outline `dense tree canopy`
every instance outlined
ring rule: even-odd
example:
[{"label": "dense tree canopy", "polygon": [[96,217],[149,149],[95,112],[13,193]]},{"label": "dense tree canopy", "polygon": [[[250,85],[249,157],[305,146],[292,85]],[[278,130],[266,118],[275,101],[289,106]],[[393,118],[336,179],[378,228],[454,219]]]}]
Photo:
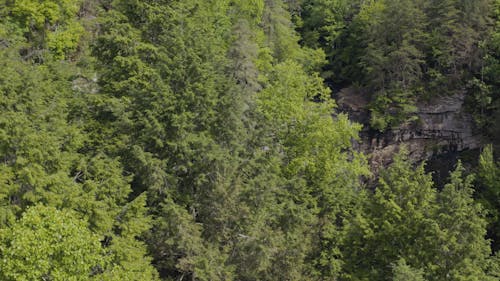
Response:
[{"label": "dense tree canopy", "polygon": [[[480,158],[476,181],[459,162],[446,187],[438,190],[423,165],[414,165],[403,149],[376,181],[363,154],[354,147],[361,127],[339,111],[331,95],[341,87],[357,87],[369,95],[372,128],[382,130],[414,121],[415,104],[420,100],[465,90],[479,124],[492,137],[498,129],[490,120],[498,110],[499,37],[499,2],[491,0],[470,1],[396,0],[349,1],[345,0],[78,0],[0,0],[0,280],[208,280],[495,280],[500,274],[500,260],[494,255],[500,238],[498,193],[499,168],[491,148],[486,148]],[[366,182],[378,182],[372,189]]]}]

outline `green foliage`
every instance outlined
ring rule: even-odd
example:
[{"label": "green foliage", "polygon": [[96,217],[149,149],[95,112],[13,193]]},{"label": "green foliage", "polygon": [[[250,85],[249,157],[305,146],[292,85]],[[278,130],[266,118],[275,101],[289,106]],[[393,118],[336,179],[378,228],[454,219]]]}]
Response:
[{"label": "green foliage", "polygon": [[[437,276],[449,276],[454,280],[489,280],[485,273],[485,267],[491,251],[489,246],[490,242],[484,238],[486,234],[486,221],[484,217],[482,206],[473,200],[472,196],[474,191],[472,186],[473,176],[464,177],[464,168],[459,161],[456,168],[450,175],[450,181],[439,194],[438,200],[439,204],[438,215],[438,220],[441,230],[441,234],[439,238],[439,252],[445,255],[447,258],[435,259],[435,264],[439,266],[434,274]],[[439,279],[433,277],[435,281]]]},{"label": "green foliage", "polygon": [[254,23],[259,23],[259,22],[263,15],[264,11],[265,4],[265,0],[252,0],[248,1],[242,0],[234,0],[230,3],[235,5],[236,7],[234,10],[235,16],[239,17],[243,17],[247,19],[251,19],[256,22]]},{"label": "green foliage", "polygon": [[498,132],[500,128],[497,126],[499,105],[498,78],[500,74],[500,58],[498,54],[500,54],[500,3],[495,0],[492,11],[493,17],[492,29],[489,32],[488,36],[484,39],[481,45],[483,53],[482,67],[470,84],[473,95],[475,99],[476,103],[470,105],[474,113],[479,125],[484,129],[491,140],[496,142],[498,139]]},{"label": "green foliage", "polygon": [[[33,67],[25,63],[10,50],[2,50],[2,67],[5,71],[0,78],[1,84],[0,91],[3,98],[0,106],[2,113],[0,120],[0,150],[3,158],[2,167],[9,175],[2,183],[6,201],[16,210],[16,206],[22,208],[31,203],[42,201],[50,202],[57,206],[70,205],[68,194],[73,194],[76,201],[78,191],[74,189],[75,183],[69,173],[76,163],[78,156],[74,151],[83,144],[84,137],[74,124],[67,123],[67,99],[69,94],[68,76],[54,65]],[[49,192],[52,196],[46,196]]]},{"label": "green foliage", "polygon": [[411,267],[419,268],[426,265],[434,255],[431,251],[432,240],[428,237],[436,236],[439,229],[433,218],[435,207],[436,192],[432,187],[431,175],[425,175],[423,165],[414,170],[407,158],[407,154],[403,152],[396,156],[392,165],[382,174],[372,200],[368,200],[364,215],[359,215],[354,218],[348,238],[348,244],[351,248],[347,251],[347,271],[362,280],[369,277],[379,280],[390,280],[391,275],[390,268],[391,264],[403,257]]},{"label": "green foliage", "polygon": [[39,1],[19,0],[14,2],[12,8],[12,15],[22,21],[23,26],[41,29],[47,24],[54,25],[58,23],[67,21],[73,18],[79,8],[79,1],[62,0],[50,1]]},{"label": "green foliage", "polygon": [[360,64],[364,73],[364,84],[373,92],[372,103],[372,125],[377,129],[382,131],[388,127],[396,126],[406,121],[411,121],[411,116],[416,110],[414,104],[418,96],[418,90],[420,86],[422,74],[423,55],[421,50],[424,14],[418,8],[417,3],[413,1],[376,1],[371,4],[362,6],[358,19],[365,30],[365,40],[367,44],[364,55],[360,57]]},{"label": "green foliage", "polygon": [[[91,97],[82,94],[84,87],[77,91],[75,80],[85,80],[78,75],[82,70],[68,61],[55,62],[48,57],[33,64],[22,55],[27,45],[18,36],[17,19],[5,23],[7,33],[10,38],[7,44],[1,46],[0,52],[1,58],[0,63],[5,71],[0,75],[1,115],[0,121],[1,189],[1,218],[0,228],[5,228],[14,223],[15,219],[29,206],[40,203],[63,210],[74,210],[85,223],[85,228],[108,241],[107,248],[115,257],[109,261],[113,266],[106,274],[106,280],[116,280],[114,273],[130,280],[152,280],[157,276],[148,259],[144,258],[146,251],[145,245],[137,241],[137,236],[149,228],[143,197],[142,211],[129,214],[128,222],[117,222],[123,208],[130,208],[129,197],[131,191],[130,184],[131,177],[126,175],[118,158],[96,150],[94,138],[102,137],[85,130],[87,124],[95,125],[95,121],[88,114]],[[62,11],[59,20],[74,20],[76,10],[70,10],[66,16]],[[121,224],[135,229],[131,236],[121,229]],[[28,37],[28,43],[38,44],[35,38]],[[77,5],[73,2],[64,2],[68,5]],[[140,273],[134,276],[133,270]],[[88,81],[82,84],[92,84]],[[129,271],[120,269],[126,267]]]},{"label": "green foliage", "polygon": [[79,42],[85,31],[77,16],[80,6],[81,1],[62,0],[46,1],[39,1],[22,0],[18,1],[7,1],[8,8],[13,19],[18,23],[34,46],[34,50],[28,50],[28,54],[38,49],[47,47],[52,53],[56,59],[63,59],[67,55],[77,50]]},{"label": "green foliage", "polygon": [[8,228],[0,230],[0,257],[2,261],[2,270],[0,274],[3,280],[117,280],[156,280],[156,274],[152,268],[144,268],[144,264],[140,262],[143,256],[132,253],[141,247],[128,240],[128,236],[115,237],[116,240],[110,248],[102,248],[101,237],[88,229],[86,221],[81,219],[75,211],[60,211],[55,208],[41,205],[36,205],[27,209],[27,210],[18,221]]},{"label": "green foliage", "polygon": [[[333,277],[339,270],[341,262],[329,254],[337,252],[342,235],[339,227],[332,223],[334,219],[341,221],[349,214],[356,195],[355,189],[360,176],[368,174],[362,158],[350,150],[351,139],[356,137],[358,126],[349,122],[345,116],[340,115],[333,119],[330,114],[333,103],[328,99],[329,91],[322,86],[321,79],[309,76],[295,63],[287,61],[275,67],[275,72],[269,77],[270,84],[258,96],[258,108],[267,119],[271,122],[278,141],[282,143],[285,155],[283,172],[285,177],[291,181],[288,188],[287,200],[291,200],[288,204],[286,212],[291,212],[288,219],[295,219],[300,224],[311,224],[313,233],[322,238],[318,241],[311,241],[312,254],[315,265],[310,270],[316,275]],[[308,216],[317,216],[318,222]],[[303,239],[300,243],[303,245],[307,242]],[[313,102],[313,98],[323,102]]]},{"label": "green foliage", "polygon": [[488,280],[486,267],[490,253],[489,241],[484,238],[486,231],[486,223],[480,205],[473,200],[472,177],[462,177],[463,169],[460,163],[451,175],[449,182],[439,194],[432,188],[433,184],[430,175],[425,173],[422,164],[415,170],[407,159],[407,153],[403,151],[395,157],[394,162],[382,175],[372,199],[367,201],[362,213],[354,218],[349,230],[346,266],[348,276],[355,280],[391,280],[390,264],[396,264],[392,273],[395,281],[407,274],[418,280],[443,280],[447,278],[451,280]]},{"label": "green foliage", "polygon": [[42,205],[37,205],[28,209],[23,215],[21,219],[16,222],[9,228],[0,230],[0,250],[1,270],[0,275],[2,280],[99,280],[99,274],[105,270],[109,263],[104,250],[101,246],[98,236],[87,229],[85,221],[79,219],[74,212],[60,211],[52,207],[46,207]]},{"label": "green foliage", "polygon": [[266,46],[269,47],[272,52],[273,58],[279,62],[281,62],[289,58],[294,58],[299,55],[300,49],[297,43],[299,38],[290,27],[292,26],[290,14],[286,9],[284,2],[279,0],[266,0],[264,12],[262,19],[263,31],[266,37]]},{"label": "green foliage", "polygon": [[80,38],[81,38],[84,32],[84,28],[80,24],[76,23],[71,23],[64,27],[59,28],[55,31],[47,34],[47,45],[49,50],[51,50],[56,58],[64,58],[66,54],[76,50],[78,46]]},{"label": "green foliage", "polygon": [[[329,63],[322,74],[343,87],[360,86],[370,93],[371,126],[380,131],[414,121],[415,103],[420,100],[432,98],[437,95],[452,94],[463,90],[468,84],[479,85],[470,79],[482,72],[481,82],[484,82],[484,67],[481,46],[486,38],[490,29],[492,0],[487,0],[470,2],[454,0],[443,1],[421,0],[417,1],[399,0],[364,1],[318,0],[307,0],[302,3],[303,12],[300,27],[302,42],[305,46],[320,47],[326,52]],[[479,98],[481,102],[480,106],[484,111],[488,85],[472,87],[468,90]]]},{"label": "green foliage", "polygon": [[478,183],[479,187],[478,192],[478,199],[485,208],[487,212],[489,235],[494,240],[493,249],[498,252],[498,247],[500,224],[499,204],[500,190],[499,179],[500,181],[500,168],[495,160],[493,153],[493,149],[491,145],[485,147],[480,156],[478,171]]},{"label": "green foliage", "polygon": [[[489,258],[482,208],[472,199],[471,177],[464,178],[460,164],[452,175],[450,183],[439,193],[421,165],[415,170],[403,152],[382,175],[374,194],[364,188],[362,178],[370,175],[364,156],[352,147],[361,127],[339,113],[323,78],[339,87],[355,84],[371,93],[372,127],[382,130],[414,120],[415,104],[425,95],[456,89],[453,82],[460,80],[488,112],[495,104],[496,36],[482,45],[489,58],[479,78],[476,42],[487,32],[489,17],[480,15],[490,2],[445,1],[429,7],[431,1],[388,0],[372,1],[316,0],[208,0],[156,0],[0,1],[0,213],[0,279],[11,280],[274,280],[487,280],[499,274],[497,258]],[[492,219],[497,208],[494,202],[497,165],[485,151],[478,177],[485,188],[482,197]]]},{"label": "green foliage", "polygon": [[393,265],[393,281],[425,281],[424,277],[423,276],[423,271],[421,270],[414,269],[407,265],[404,259],[399,259],[398,262]]},{"label": "green foliage", "polygon": [[106,249],[108,252],[108,257],[113,265],[113,267],[108,275],[111,280],[132,280],[136,281],[145,280],[158,280],[158,274],[155,268],[151,265],[152,259],[147,254],[147,249],[145,243],[136,239],[150,228],[151,219],[147,214],[145,194],[137,197],[133,200],[125,205],[117,216],[114,226],[115,235],[104,237],[110,240],[110,244]]},{"label": "green foliage", "polygon": [[326,45],[335,46],[336,40],[346,25],[344,18],[348,16],[350,7],[349,1],[341,0],[325,0],[319,1],[309,0],[302,3],[302,17],[304,20],[300,26],[304,44],[311,47],[318,47],[319,44]]}]

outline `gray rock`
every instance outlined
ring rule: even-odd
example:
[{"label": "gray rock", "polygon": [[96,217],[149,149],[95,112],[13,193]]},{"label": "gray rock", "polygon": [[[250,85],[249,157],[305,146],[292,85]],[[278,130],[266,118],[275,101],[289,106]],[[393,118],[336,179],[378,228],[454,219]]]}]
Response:
[{"label": "gray rock", "polygon": [[363,124],[364,128],[360,133],[361,141],[354,144],[358,149],[369,156],[370,165],[376,174],[379,169],[391,163],[393,156],[403,144],[409,150],[411,159],[416,162],[428,159],[433,156],[452,151],[458,152],[469,149],[475,149],[481,147],[481,136],[476,130],[472,115],[466,111],[464,107],[465,93],[460,93],[450,96],[437,97],[427,102],[421,102],[416,105],[418,109],[416,113],[418,120],[408,124],[404,124],[382,133],[369,128],[368,95],[359,90],[349,88],[341,90],[335,97],[338,105],[338,110],[347,113],[353,121]]}]

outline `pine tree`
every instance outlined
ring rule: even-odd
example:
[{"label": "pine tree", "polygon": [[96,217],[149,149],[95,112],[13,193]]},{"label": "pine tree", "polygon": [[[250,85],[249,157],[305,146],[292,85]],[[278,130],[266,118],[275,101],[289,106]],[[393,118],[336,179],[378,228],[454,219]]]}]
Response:
[{"label": "pine tree", "polygon": [[[85,79],[88,72],[93,72],[85,64],[77,65],[70,60],[62,60],[54,54],[58,60],[53,60],[51,56],[44,56],[42,60],[35,60],[24,55],[24,48],[42,48],[43,53],[51,48],[42,44],[24,33],[28,42],[24,44],[20,31],[25,23],[17,17],[9,17],[4,20],[12,44],[2,45],[0,49],[3,72],[0,78],[0,109],[2,113],[0,120],[0,154],[3,160],[1,167],[2,175],[1,190],[2,221],[0,229],[6,229],[30,206],[42,203],[48,206],[75,212],[85,224],[87,229],[100,237],[104,242],[106,251],[112,252],[116,257],[112,262],[116,267],[114,271],[131,280],[155,279],[156,273],[145,256],[145,246],[137,241],[137,233],[126,237],[118,225],[126,224],[116,220],[124,208],[129,208],[136,201],[129,202],[130,188],[130,178],[123,169],[122,165],[115,155],[111,156],[101,149],[94,146],[103,135],[94,132],[103,128],[95,126],[92,131],[87,129],[97,121],[88,113],[92,103],[85,103],[94,97],[96,90],[92,82]],[[33,15],[28,12],[50,17],[57,17],[54,22],[48,21],[43,28],[47,28],[48,24],[60,25],[69,24],[75,19],[79,6],[74,3],[65,2],[30,3],[22,1],[18,3],[31,22]],[[143,231],[149,227],[143,223],[148,220],[143,210],[128,216],[131,222],[125,223]],[[139,269],[141,277],[121,271],[130,255]],[[116,246],[118,241],[122,241],[128,248]],[[65,55],[73,52],[72,48],[63,51]],[[37,5],[48,5],[41,8],[36,10]]]},{"label": "pine tree", "polygon": [[438,198],[439,210],[436,218],[441,230],[441,234],[437,237],[439,246],[436,258],[432,263],[438,267],[429,278],[429,280],[440,280],[447,278],[454,280],[486,280],[488,279],[485,273],[485,267],[488,258],[491,252],[489,245],[489,241],[484,238],[486,234],[486,221],[483,215],[481,206],[476,202],[474,202],[472,185],[473,177],[463,177],[464,169],[460,161],[455,169],[450,176],[450,183],[446,185],[439,194]]},{"label": "pine tree", "polygon": [[438,233],[439,229],[433,219],[436,209],[435,203],[436,197],[436,192],[432,187],[431,175],[425,174],[422,164],[414,170],[408,159],[407,152],[403,151],[395,156],[393,164],[382,174],[374,194],[368,201],[363,213],[356,216],[349,227],[345,261],[348,274],[360,279],[391,280],[391,264],[396,262],[403,257],[411,267],[423,269],[429,259],[433,256],[431,244],[434,236]]},{"label": "pine tree", "polygon": [[494,158],[492,145],[485,148],[482,152],[479,159],[478,182],[479,187],[478,192],[479,200],[487,212],[487,218],[489,225],[488,227],[489,231],[488,235],[493,241],[493,248],[496,252],[498,250],[499,232],[500,228],[499,221],[500,214],[498,212],[499,208],[498,203],[498,199],[500,195],[500,185],[498,184],[500,175],[500,169]]},{"label": "pine tree", "polygon": [[[407,159],[407,155],[404,151],[395,157],[394,162],[381,176],[379,183],[372,197],[368,197],[362,212],[356,216],[348,226],[349,230],[344,250],[346,257],[346,278],[357,280],[373,279],[380,280],[390,280],[404,273],[420,279],[431,280],[489,280],[487,266],[490,261],[489,241],[485,239],[486,223],[480,206],[472,197],[472,177],[463,178],[463,168],[460,163],[451,175],[450,181],[440,193],[436,192],[429,174],[425,173],[422,164],[415,170]],[[396,264],[396,268],[390,273],[391,264]],[[403,258],[405,263],[400,262]]]},{"label": "pine tree", "polygon": [[404,259],[400,259],[397,263],[393,264],[393,281],[424,281],[423,272],[422,270],[418,270],[414,269],[407,265]]}]

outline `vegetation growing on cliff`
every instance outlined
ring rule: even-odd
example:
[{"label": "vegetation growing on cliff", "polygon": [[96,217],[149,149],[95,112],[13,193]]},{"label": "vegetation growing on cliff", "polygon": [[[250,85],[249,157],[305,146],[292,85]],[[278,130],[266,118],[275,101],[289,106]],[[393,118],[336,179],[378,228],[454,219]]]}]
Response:
[{"label": "vegetation growing on cliff", "polygon": [[465,91],[476,91],[475,98],[479,108],[489,106],[488,91],[496,77],[488,80],[485,74],[493,70],[485,64],[498,54],[494,48],[496,37],[493,23],[498,16],[493,12],[496,1],[489,0],[469,1],[441,0],[437,1],[427,0],[377,0],[373,1],[315,0],[304,0],[303,18],[299,22],[299,29],[303,35],[302,42],[303,46],[321,47],[327,55],[328,63],[323,69],[323,76],[334,84],[353,85],[366,89],[371,93],[371,126],[381,131],[411,120],[415,102],[435,96]]},{"label": "vegetation growing on cliff", "polygon": [[362,87],[370,93],[372,126],[380,130],[411,120],[415,102],[430,96],[465,90],[471,98],[481,101],[474,109],[482,125],[497,109],[498,1],[375,0],[371,1],[326,0],[143,0],[15,0],[0,0],[0,231],[0,280],[498,280],[500,265],[487,237],[499,243],[497,182],[499,170],[491,149],[484,150],[475,181],[459,162],[443,190],[437,190],[422,165],[414,168],[403,149],[381,176],[373,191],[363,184],[371,175],[364,156],[352,146],[362,126],[351,122],[345,114],[338,113],[328,85]]}]

